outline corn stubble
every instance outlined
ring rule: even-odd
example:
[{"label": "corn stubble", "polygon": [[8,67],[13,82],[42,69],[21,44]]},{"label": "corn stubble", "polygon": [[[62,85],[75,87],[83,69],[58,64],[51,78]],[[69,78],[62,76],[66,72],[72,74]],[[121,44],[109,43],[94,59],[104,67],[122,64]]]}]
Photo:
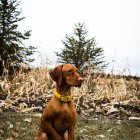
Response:
[{"label": "corn stubble", "polygon": [[[77,111],[80,115],[87,116],[93,116],[101,114],[107,116],[118,117],[122,116],[125,117],[140,116],[140,107],[139,109],[140,101],[140,79],[138,78],[120,76],[116,76],[113,74],[109,75],[101,73],[96,74],[91,72],[90,70],[87,70],[84,77],[84,82],[80,88],[72,88],[72,92],[74,99],[75,104]],[[11,109],[18,112],[42,111],[42,109],[45,105],[51,98],[53,89],[55,88],[55,84],[50,78],[48,69],[44,67],[38,68],[32,68],[29,72],[25,73],[19,71],[18,73],[14,73],[12,80],[9,80],[8,75],[3,75],[0,81],[0,111]]]}]

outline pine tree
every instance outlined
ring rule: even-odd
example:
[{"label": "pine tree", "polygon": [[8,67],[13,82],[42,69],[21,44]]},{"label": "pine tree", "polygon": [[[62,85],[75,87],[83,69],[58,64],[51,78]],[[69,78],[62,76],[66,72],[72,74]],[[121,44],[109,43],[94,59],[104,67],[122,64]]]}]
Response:
[{"label": "pine tree", "polygon": [[106,64],[104,60],[103,62],[104,55],[103,57],[103,49],[99,47],[96,47],[97,44],[95,38],[87,39],[87,36],[88,32],[85,27],[84,22],[83,24],[80,23],[76,24],[75,23],[74,32],[74,36],[70,36],[66,34],[65,39],[65,41],[62,40],[64,47],[59,54],[57,51],[56,54],[58,58],[58,62],[61,63],[68,63],[73,64],[78,68],[82,70],[86,68],[87,66],[92,65],[95,67],[97,66],[101,68],[102,69],[106,67],[107,66],[107,62]]},{"label": "pine tree", "polygon": [[18,23],[24,19],[26,17],[20,17],[20,15],[22,12],[23,11],[18,8],[20,4],[21,3],[17,0],[0,0],[0,75],[5,67],[7,69],[12,65],[20,66],[21,63],[26,63],[31,62],[35,59],[31,59],[30,56],[34,53],[36,48],[32,46],[25,46],[23,42],[24,40],[29,39],[30,35],[31,35],[31,31],[24,31],[24,33],[18,31]]}]

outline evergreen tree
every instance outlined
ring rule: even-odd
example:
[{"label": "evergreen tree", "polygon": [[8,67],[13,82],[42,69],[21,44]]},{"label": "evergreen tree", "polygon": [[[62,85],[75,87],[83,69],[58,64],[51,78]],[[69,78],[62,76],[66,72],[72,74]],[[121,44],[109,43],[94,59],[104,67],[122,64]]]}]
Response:
[{"label": "evergreen tree", "polygon": [[61,42],[64,44],[64,48],[63,49],[62,48],[60,53],[56,52],[56,54],[58,58],[58,62],[61,63],[68,63],[73,64],[78,68],[82,70],[86,68],[87,66],[92,65],[95,67],[97,66],[101,68],[102,69],[106,67],[107,66],[107,62],[106,64],[104,60],[103,62],[104,55],[103,57],[103,49],[99,47],[96,47],[96,42],[95,38],[87,39],[87,36],[88,32],[85,27],[84,22],[83,24],[79,23],[77,24],[75,24],[74,32],[74,36],[70,36],[66,34],[65,39],[66,40]]},{"label": "evergreen tree", "polygon": [[20,4],[21,3],[17,0],[0,0],[0,73],[1,75],[4,68],[8,69],[11,65],[18,66],[20,66],[21,63],[26,63],[31,62],[35,59],[31,59],[30,56],[34,53],[36,48],[32,46],[25,46],[23,42],[24,40],[29,39],[30,35],[31,35],[31,31],[24,31],[24,33],[18,31],[18,22],[22,21],[25,17],[20,17],[20,15],[22,11],[18,7]]}]

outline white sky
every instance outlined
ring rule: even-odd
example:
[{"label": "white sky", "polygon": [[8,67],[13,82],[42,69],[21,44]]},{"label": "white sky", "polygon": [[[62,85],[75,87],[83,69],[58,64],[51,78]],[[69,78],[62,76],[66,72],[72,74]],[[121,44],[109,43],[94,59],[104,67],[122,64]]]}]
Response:
[{"label": "white sky", "polygon": [[[57,60],[54,51],[60,51],[60,48],[63,48],[63,45],[61,41],[65,39],[65,33],[72,35],[73,31],[74,24],[79,22],[83,23],[84,22],[89,32],[89,38],[95,37],[98,44],[98,47],[102,47],[104,50],[106,61],[110,62],[109,71],[113,68],[117,71],[122,72],[124,68],[128,72],[130,69],[130,73],[136,75],[140,75],[140,0],[39,0],[21,0],[21,7],[23,11],[22,15],[26,17],[20,24],[20,28],[23,30],[32,30],[32,35],[28,43],[35,46],[38,46],[42,57],[47,57],[54,62]],[[36,55],[36,65],[40,59],[39,55]]]}]

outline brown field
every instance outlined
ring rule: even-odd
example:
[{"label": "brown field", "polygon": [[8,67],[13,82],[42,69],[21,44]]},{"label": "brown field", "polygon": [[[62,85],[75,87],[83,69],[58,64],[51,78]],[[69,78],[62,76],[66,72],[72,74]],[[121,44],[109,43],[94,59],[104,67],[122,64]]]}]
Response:
[{"label": "brown field", "polygon": [[[97,74],[92,74],[89,69],[84,75],[84,82],[81,88],[73,88],[72,91],[76,108],[80,118],[85,118],[83,119],[79,119],[77,129],[77,139],[101,139],[102,136],[104,140],[105,139],[119,139],[116,137],[124,138],[126,135],[127,139],[134,137],[126,134],[122,134],[121,132],[126,133],[126,131],[123,131],[123,127],[125,130],[128,124],[130,131],[132,131],[136,139],[138,139],[140,132],[140,78],[136,77],[119,75],[115,75]],[[51,80],[47,69],[42,67],[43,68],[33,69],[27,73],[21,73],[23,72],[15,73],[11,79],[6,75],[0,79],[0,117],[4,117],[0,121],[13,121],[7,116],[10,116],[12,111],[15,119],[16,117],[20,124],[21,128],[26,126],[24,126],[26,122],[20,121],[22,115],[23,118],[29,114],[33,116],[37,113],[41,113],[46,103],[48,102],[52,95],[53,89],[55,89],[55,84]],[[13,135],[15,128],[15,124],[13,127],[14,130],[8,131],[8,129],[4,127],[5,123],[2,124],[4,125],[0,125],[0,137],[9,140],[7,139],[11,137],[16,139],[20,139],[20,134],[24,130],[20,130],[17,137]],[[33,126],[35,120],[35,127],[39,126],[38,125],[38,120],[35,116],[32,120]],[[123,121],[122,125],[113,127],[117,120]],[[29,139],[34,136],[37,130],[36,129],[29,133]],[[106,135],[107,130],[113,133]],[[107,124],[103,127],[101,123]],[[94,122],[92,126],[90,122]],[[110,135],[114,135],[111,138]],[[32,125],[30,122],[28,124]]]}]

